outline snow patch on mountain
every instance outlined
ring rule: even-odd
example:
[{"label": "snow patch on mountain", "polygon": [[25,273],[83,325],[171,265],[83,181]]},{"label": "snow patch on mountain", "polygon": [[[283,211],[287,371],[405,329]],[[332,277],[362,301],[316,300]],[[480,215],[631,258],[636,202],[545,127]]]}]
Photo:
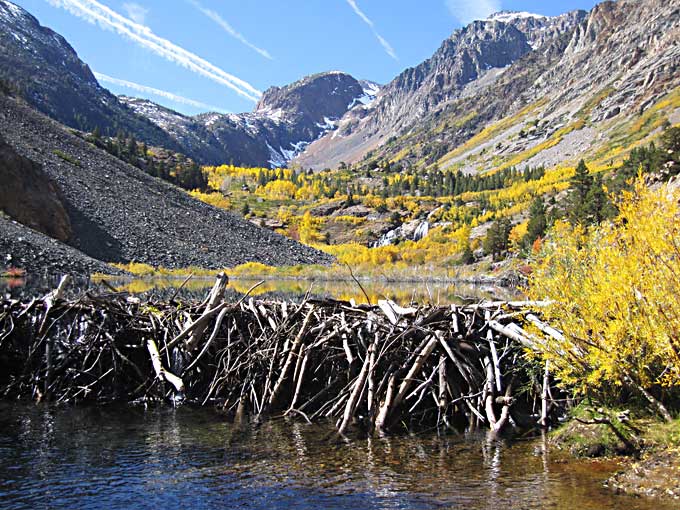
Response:
[{"label": "snow patch on mountain", "polygon": [[8,1],[4,0],[0,0],[0,7],[4,8],[5,13],[9,14],[15,17],[22,17],[25,11],[20,7]]},{"label": "snow patch on mountain", "polygon": [[501,11],[491,15],[486,19],[489,21],[495,21],[508,23],[520,19],[545,19],[549,17],[547,16],[528,12],[512,11]]},{"label": "snow patch on mountain", "polygon": [[361,96],[354,98],[352,102],[349,104],[347,109],[350,110],[359,105],[363,105],[365,107],[370,107],[377,97],[382,87],[377,83],[365,80],[358,81],[362,87],[363,94]]},{"label": "snow patch on mountain", "polygon": [[267,118],[278,124],[278,123],[282,122],[285,112],[280,108],[273,109],[267,106],[267,107],[261,109],[256,112],[258,116],[262,117]]},{"label": "snow patch on mountain", "polygon": [[324,116],[323,120],[325,121],[322,123],[316,123],[316,126],[326,131],[331,130],[336,128],[337,124],[337,119],[332,119],[325,116]]}]

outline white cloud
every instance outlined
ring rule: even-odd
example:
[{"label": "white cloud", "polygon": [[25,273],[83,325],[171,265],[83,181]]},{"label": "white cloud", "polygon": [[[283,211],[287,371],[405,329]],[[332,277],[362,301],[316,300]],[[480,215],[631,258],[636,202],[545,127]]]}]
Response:
[{"label": "white cloud", "polygon": [[137,23],[141,24],[145,24],[146,16],[150,10],[136,3],[131,2],[123,3],[123,7],[127,13],[129,18],[130,18]]},{"label": "white cloud", "polygon": [[393,48],[386,39],[383,38],[376,30],[374,22],[360,9],[355,0],[346,0],[347,2],[359,18],[361,18],[371,29],[374,35],[389,56],[395,60],[399,60]]},{"label": "white cloud", "polygon": [[244,80],[226,72],[195,54],[180,47],[168,40],[155,35],[149,27],[138,23],[119,14],[95,0],[47,0],[51,5],[63,8],[72,14],[108,30],[111,30],[166,59],[202,76],[208,78],[229,88],[250,101],[257,102],[262,93]]},{"label": "white cloud", "polygon": [[205,7],[195,0],[189,0],[189,2],[206,16],[213,20],[216,23],[226,32],[233,37],[262,56],[270,60],[274,60],[268,51],[256,46],[247,40],[242,34],[237,31],[224,19],[215,11]]},{"label": "white cloud", "polygon": [[467,24],[475,20],[481,20],[485,19],[492,14],[501,11],[501,0],[445,0],[447,6],[452,15],[463,24]]},{"label": "white cloud", "polygon": [[212,106],[202,102],[194,100],[166,91],[124,80],[111,77],[102,73],[94,72],[93,74],[99,82],[103,82],[115,85],[132,90],[165,98],[170,100],[176,103],[183,104],[206,110],[227,113],[231,112],[219,107]]}]

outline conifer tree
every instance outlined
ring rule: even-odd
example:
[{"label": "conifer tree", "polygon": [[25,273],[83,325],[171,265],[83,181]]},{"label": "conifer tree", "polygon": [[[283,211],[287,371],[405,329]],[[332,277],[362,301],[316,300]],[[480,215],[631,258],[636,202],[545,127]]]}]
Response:
[{"label": "conifer tree", "polygon": [[593,179],[583,159],[579,161],[575,174],[570,183],[571,187],[571,193],[569,197],[568,210],[569,218],[572,224],[587,224],[589,211],[587,204],[588,194],[593,184]]},{"label": "conifer tree", "polygon": [[536,239],[543,236],[547,228],[546,208],[543,200],[540,196],[535,199],[530,208],[529,214],[530,215],[527,227],[527,232],[523,240],[523,245],[527,247],[531,246]]}]

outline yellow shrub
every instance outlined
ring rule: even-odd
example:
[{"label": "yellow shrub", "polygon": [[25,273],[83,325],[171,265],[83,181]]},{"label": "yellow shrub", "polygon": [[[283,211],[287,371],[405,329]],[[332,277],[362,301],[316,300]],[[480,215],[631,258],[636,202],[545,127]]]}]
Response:
[{"label": "yellow shrub", "polygon": [[324,236],[319,232],[319,228],[323,222],[321,218],[316,218],[307,211],[299,221],[298,230],[300,241],[306,244],[313,244],[323,242]]},{"label": "yellow shrub", "polygon": [[519,252],[521,248],[521,243],[523,239],[526,235],[528,231],[528,220],[518,224],[513,227],[509,235],[509,239],[512,252]]},{"label": "yellow shrub", "polygon": [[236,277],[257,276],[262,276],[272,274],[276,271],[276,268],[257,262],[248,262],[235,267],[228,271],[228,275]]},{"label": "yellow shrub", "polygon": [[218,192],[208,193],[203,193],[198,190],[194,190],[190,192],[191,196],[201,201],[222,209],[226,209],[227,210],[231,208],[231,203],[229,199],[225,197],[222,193]]},{"label": "yellow shrub", "polygon": [[633,192],[624,194],[620,204],[620,216],[613,222],[588,231],[562,223],[556,224],[531,277],[530,292],[532,298],[555,300],[545,313],[547,320],[565,332],[565,341],[551,341],[544,346],[545,355],[551,360],[561,380],[585,393],[592,388],[604,389],[626,384],[629,378],[646,388],[657,385],[680,386],[680,239],[680,192],[671,193],[666,187],[656,191],[649,190],[639,179]]}]

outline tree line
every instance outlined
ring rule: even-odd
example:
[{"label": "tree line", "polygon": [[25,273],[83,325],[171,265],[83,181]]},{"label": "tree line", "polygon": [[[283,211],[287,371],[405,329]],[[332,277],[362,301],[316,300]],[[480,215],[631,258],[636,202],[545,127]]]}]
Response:
[{"label": "tree line", "polygon": [[180,153],[173,153],[170,158],[163,159],[156,157],[144,142],[139,143],[133,135],[120,130],[115,137],[103,137],[99,128],[95,127],[93,131],[87,137],[88,141],[112,155],[142,170],[148,174],[165,180],[187,190],[205,190],[208,185],[207,178],[201,168],[197,163]]},{"label": "tree line", "polygon": [[[584,160],[580,161],[571,180],[567,198],[560,208],[553,197],[547,205],[542,197],[536,197],[530,207],[526,235],[521,239],[520,247],[524,250],[531,248],[536,241],[544,236],[547,230],[559,219],[567,220],[570,224],[586,226],[597,225],[618,215],[617,198],[621,192],[631,190],[638,174],[655,174],[663,181],[680,174],[680,128],[667,125],[661,137],[659,146],[652,142],[647,146],[633,149],[620,167],[606,176],[591,173]],[[510,249],[510,236],[513,226],[508,218],[502,218],[494,222],[489,229],[483,243],[484,251],[495,259],[504,255]]]}]

